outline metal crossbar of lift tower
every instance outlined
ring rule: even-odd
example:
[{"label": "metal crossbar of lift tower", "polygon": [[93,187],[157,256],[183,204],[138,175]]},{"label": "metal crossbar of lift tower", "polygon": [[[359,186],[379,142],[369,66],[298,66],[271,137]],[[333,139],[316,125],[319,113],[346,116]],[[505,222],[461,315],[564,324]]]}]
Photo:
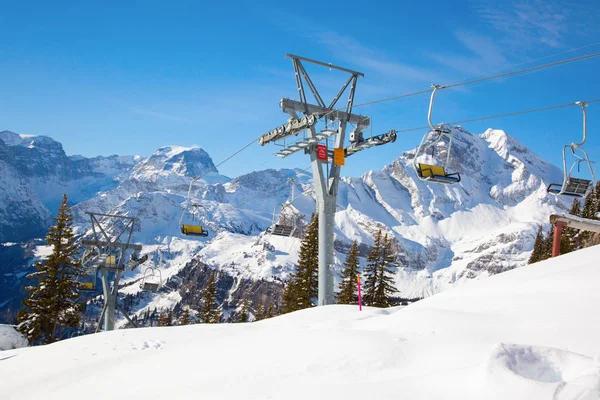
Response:
[{"label": "metal crossbar of lift tower", "polygon": [[131,249],[137,251],[141,251],[143,247],[138,244],[129,244],[118,242],[110,242],[98,240],[91,240],[83,239],[81,242],[82,245],[89,246],[110,247],[114,248],[127,249]]},{"label": "metal crossbar of lift tower", "polygon": [[341,67],[332,64],[319,61],[308,58],[287,53],[286,52],[285,57],[305,61],[319,65],[338,70],[346,72],[363,77],[364,77],[364,74],[360,72]]},{"label": "metal crossbar of lift tower", "polygon": [[117,218],[124,219],[133,220],[137,220],[137,218],[135,217],[123,216],[121,215],[107,214],[92,212],[85,212],[85,214],[90,215],[105,217]]},{"label": "metal crossbar of lift tower", "polygon": [[288,114],[298,112],[320,116],[327,114],[329,119],[336,120],[343,120],[356,125],[360,125],[365,130],[370,124],[370,117],[357,114],[349,114],[343,111],[329,109],[326,107],[305,103],[287,98],[280,99],[280,106],[284,112]]}]

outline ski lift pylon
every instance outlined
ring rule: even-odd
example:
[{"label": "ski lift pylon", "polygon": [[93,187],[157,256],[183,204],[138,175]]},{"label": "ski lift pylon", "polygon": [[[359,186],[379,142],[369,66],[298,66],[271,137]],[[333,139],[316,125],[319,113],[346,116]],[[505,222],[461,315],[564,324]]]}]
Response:
[{"label": "ski lift pylon", "polygon": [[[431,120],[433,106],[435,97],[437,90],[446,88],[443,86],[432,84],[433,90],[431,95],[428,113],[428,122],[431,129],[424,135],[415,155],[413,160],[413,164],[418,176],[421,180],[434,182],[444,184],[454,184],[460,182],[461,178],[459,173],[450,173],[446,170],[450,160],[452,144],[452,132],[441,124],[434,126]],[[444,137],[448,137],[448,146],[446,160],[440,165],[427,164],[418,162],[418,157],[426,152],[428,148],[432,148]],[[431,133],[438,136],[436,139],[426,146],[426,140]]]},{"label": "ski lift pylon", "polygon": [[[181,233],[186,236],[207,237],[209,233],[206,229],[206,209],[202,206],[191,201],[191,192],[193,187],[193,183],[199,178],[195,177],[191,180],[188,192],[187,203],[182,213],[179,223]],[[203,216],[198,215],[201,208],[203,211]],[[204,222],[204,225],[201,223]]]},{"label": "ski lift pylon", "polygon": [[[581,143],[572,143],[563,147],[563,180],[562,184],[557,183],[553,183],[548,186],[547,192],[557,196],[562,195],[578,198],[585,197],[592,187],[595,181],[595,172],[587,152],[583,147],[587,138],[586,109],[587,103],[583,102],[577,102],[573,104],[580,105],[583,115],[583,137]],[[571,175],[576,164],[579,173],[581,163],[585,163],[589,167],[591,179],[576,178]],[[570,169],[567,169],[567,149],[571,150],[571,153],[575,159]]]}]

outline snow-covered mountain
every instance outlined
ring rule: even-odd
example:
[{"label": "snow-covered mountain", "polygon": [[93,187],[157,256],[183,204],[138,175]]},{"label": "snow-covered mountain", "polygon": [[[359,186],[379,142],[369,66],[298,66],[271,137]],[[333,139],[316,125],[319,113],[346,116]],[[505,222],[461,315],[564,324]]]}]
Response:
[{"label": "snow-covered mountain", "polygon": [[87,158],[80,156],[67,157],[60,143],[46,136],[21,135],[8,131],[1,131],[0,136],[0,242],[21,241],[35,237],[44,236],[47,228],[51,222],[51,216],[55,214],[64,192],[68,195],[70,202],[77,203],[93,196],[99,191],[109,189],[117,185],[119,175],[130,170],[140,158],[131,156],[118,156]]},{"label": "snow-covered mountain", "polygon": [[[562,172],[501,130],[489,130],[480,135],[473,135],[459,127],[453,127],[454,142],[449,168],[461,174],[462,181],[452,187],[420,181],[412,165],[416,150],[405,152],[381,171],[371,171],[358,178],[344,178],[340,184],[336,220],[336,269],[340,270],[352,241],[358,240],[363,257],[367,253],[379,228],[395,237],[402,266],[398,272],[396,282],[403,298],[426,296],[467,281],[524,265],[531,250],[538,224],[547,222],[549,214],[566,205],[546,195],[546,184],[560,181]],[[223,301],[239,297],[240,282],[279,282],[286,279],[295,267],[300,242],[298,238],[275,237],[265,232],[280,209],[276,206],[289,199],[291,190],[288,178],[293,177],[296,195],[292,211],[307,220],[315,209],[310,173],[285,169],[257,171],[232,179],[219,175],[209,155],[203,149],[167,146],[157,150],[153,155],[136,163],[115,180],[116,175],[104,174],[104,180],[111,176],[115,186],[81,202],[73,207],[79,232],[83,233],[89,226],[86,211],[123,214],[139,218],[140,222],[132,240],[144,244],[144,252],[155,252],[160,246],[163,258],[151,257],[146,266],[157,264],[163,271],[163,280],[177,276],[180,283],[153,295],[146,294],[147,301],[140,303],[139,314],[147,307],[173,306],[190,276],[182,272],[193,258],[195,264],[219,270],[231,281],[221,297]],[[179,234],[179,221],[185,208],[191,178],[212,171],[194,184],[191,194],[193,201],[202,205],[206,211],[205,220],[211,235],[203,240],[184,238]],[[26,138],[9,135],[10,148],[29,146]],[[126,274],[125,282],[133,283],[141,279],[143,269]],[[436,158],[445,158],[447,149],[443,143],[438,143],[434,153]],[[127,285],[122,292],[132,294],[139,292],[138,285]],[[97,190],[103,186],[90,178],[89,185]]]}]

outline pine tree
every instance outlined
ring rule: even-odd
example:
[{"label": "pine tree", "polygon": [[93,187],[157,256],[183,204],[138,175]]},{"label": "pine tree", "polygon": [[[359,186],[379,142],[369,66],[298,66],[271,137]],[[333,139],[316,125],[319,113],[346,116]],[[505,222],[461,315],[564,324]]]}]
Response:
[{"label": "pine tree", "polygon": [[382,236],[381,228],[376,235],[375,238],[374,244],[367,259],[366,268],[365,266],[364,273],[365,279],[363,300],[365,305],[374,305],[376,292],[379,282],[378,283],[379,275],[379,269],[381,261],[381,256],[383,251]]},{"label": "pine tree", "polygon": [[29,274],[28,278],[37,280],[37,285],[25,287],[29,294],[23,303],[25,308],[19,317],[19,324],[18,329],[25,334],[31,343],[52,343],[62,336],[63,330],[78,326],[81,318],[82,305],[77,302],[79,295],[77,278],[82,274],[79,262],[76,258],[78,249],[75,243],[72,225],[73,221],[72,213],[68,205],[67,195],[63,195],[55,226],[50,227],[46,237],[47,244],[52,247],[52,251],[47,260],[35,264],[36,272]]},{"label": "pine tree", "polygon": [[189,325],[190,323],[190,316],[189,309],[186,305],[183,310],[180,318],[179,325]]},{"label": "pine tree", "polygon": [[204,292],[203,301],[202,313],[201,314],[202,322],[207,323],[219,323],[221,314],[218,309],[217,299],[217,295],[216,278],[215,273],[211,271],[209,274],[208,279],[207,286]]},{"label": "pine tree", "polygon": [[533,250],[528,261],[528,264],[532,264],[536,262],[541,261],[545,251],[545,240],[541,224],[540,226],[539,224],[534,245]]},{"label": "pine tree", "polygon": [[168,314],[162,312],[159,314],[158,321],[158,326],[170,326],[169,320],[168,318]]},{"label": "pine tree", "polygon": [[255,317],[255,321],[258,321],[264,319],[264,308],[262,304],[263,303],[259,303],[256,310]]},{"label": "pine tree", "polygon": [[350,249],[344,265],[344,269],[341,274],[341,278],[340,289],[337,295],[337,300],[338,304],[357,304],[358,300],[357,289],[357,275],[359,271],[360,265],[358,257],[358,249],[357,242],[354,241]]},{"label": "pine tree", "polygon": [[595,197],[595,203],[596,207],[595,210],[595,214],[599,212],[600,212],[600,181],[598,181],[594,189]]},{"label": "pine tree", "polygon": [[249,318],[249,313],[248,306],[249,306],[247,298],[243,298],[242,308],[240,314],[238,318],[238,322],[243,323],[248,322]]},{"label": "pine tree", "polygon": [[271,302],[268,307],[266,311],[265,317],[266,319],[271,318],[275,315],[274,314],[273,303]]},{"label": "pine tree", "polygon": [[592,219],[596,219],[595,214],[597,207],[595,190],[591,189],[585,198],[585,199],[581,216],[583,218]]},{"label": "pine tree", "polygon": [[[565,239],[568,243],[568,248],[565,248],[566,252],[567,252],[581,248],[581,238],[580,231],[576,229],[565,227],[562,234],[564,235]],[[581,216],[582,212],[580,202],[578,198],[574,199],[569,213],[575,216]],[[561,254],[562,252],[562,243],[561,244]],[[560,241],[562,242],[562,237]]]},{"label": "pine tree", "polygon": [[295,272],[287,283],[284,292],[284,312],[290,312],[315,306],[318,293],[318,218],[313,214],[310,222],[306,229],[305,235],[302,241],[299,256],[298,264]]},{"label": "pine tree", "polygon": [[383,244],[380,263],[378,269],[377,287],[376,287],[372,305],[376,307],[388,307],[392,305],[392,297],[397,291],[394,284],[393,274],[398,267],[392,238],[386,234],[383,240]]}]

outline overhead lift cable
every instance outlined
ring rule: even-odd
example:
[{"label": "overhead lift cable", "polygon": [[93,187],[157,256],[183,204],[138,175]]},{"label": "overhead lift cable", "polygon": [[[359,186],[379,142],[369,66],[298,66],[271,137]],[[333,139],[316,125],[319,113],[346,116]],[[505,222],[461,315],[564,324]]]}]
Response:
[{"label": "overhead lift cable", "polygon": [[[458,121],[447,122],[448,125],[453,124],[461,124],[481,121],[485,120],[494,119],[512,116],[516,115],[520,115],[545,111],[569,107],[577,105],[576,103],[569,103],[565,104],[546,107],[514,112],[495,115],[476,118]],[[428,129],[430,126],[420,126],[422,127],[417,127],[405,129],[400,129],[396,130],[396,133],[410,132],[419,130]],[[586,100],[585,103],[591,103],[600,102],[600,99]]]},{"label": "overhead lift cable", "polygon": [[[569,63],[583,60],[600,56],[600,52],[597,52],[576,57],[539,65],[502,73],[500,73],[484,77],[469,80],[448,85],[444,85],[445,88],[453,88],[472,84],[476,83],[524,73]],[[432,88],[419,91],[390,97],[356,104],[352,107],[355,108],[375,104],[428,93],[432,93]],[[331,110],[330,113],[341,110]]]}]

